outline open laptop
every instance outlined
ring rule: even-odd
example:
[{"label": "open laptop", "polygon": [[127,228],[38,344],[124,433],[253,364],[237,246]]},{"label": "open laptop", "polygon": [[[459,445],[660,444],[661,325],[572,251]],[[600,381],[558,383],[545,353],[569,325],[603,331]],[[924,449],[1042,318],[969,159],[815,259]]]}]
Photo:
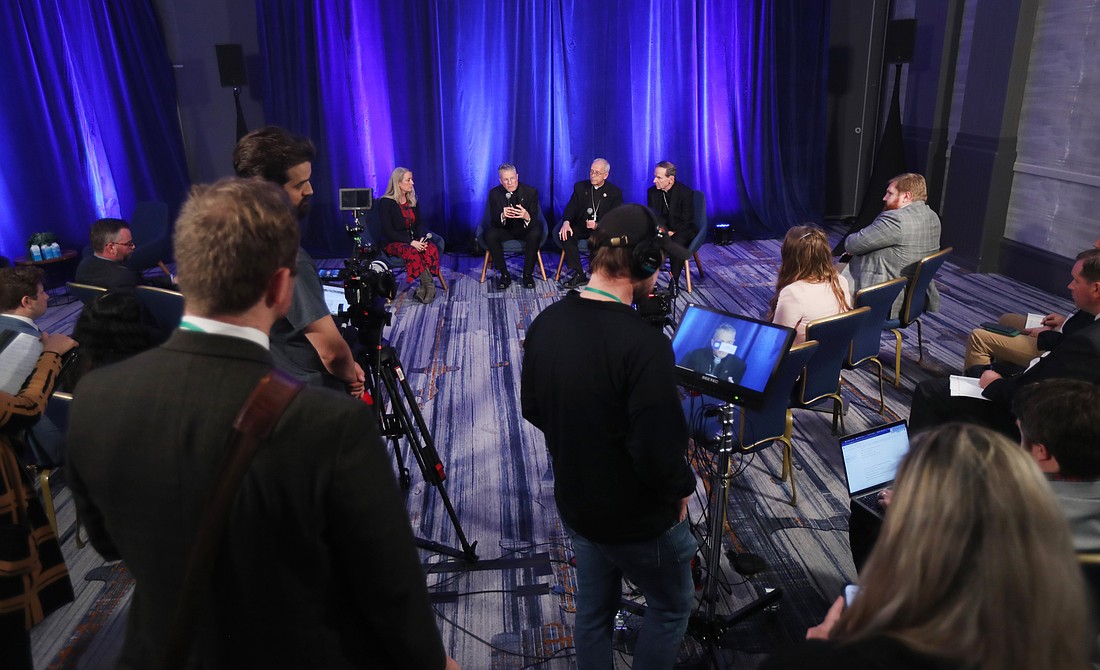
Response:
[{"label": "open laptop", "polygon": [[879,499],[879,494],[893,483],[899,464],[909,449],[909,439],[905,420],[901,420],[843,437],[839,441],[851,500],[881,519],[884,511]]}]

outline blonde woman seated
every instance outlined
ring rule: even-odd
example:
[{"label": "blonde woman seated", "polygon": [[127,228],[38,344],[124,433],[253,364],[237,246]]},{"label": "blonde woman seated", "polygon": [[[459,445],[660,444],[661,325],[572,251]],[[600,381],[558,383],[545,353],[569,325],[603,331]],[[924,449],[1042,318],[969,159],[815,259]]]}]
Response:
[{"label": "blonde woman seated", "polygon": [[1086,587],[1071,542],[1068,524],[1042,473],[1027,451],[999,434],[975,425],[952,423],[917,436],[899,468],[883,528],[861,576],[859,593],[847,608],[843,597],[837,598],[822,624],[807,631],[807,641],[774,655],[760,667],[766,670],[860,669],[1017,670],[1088,668],[1090,641]]},{"label": "blonde woman seated", "polygon": [[781,262],[775,291],[766,319],[778,324],[794,328],[797,332],[794,344],[800,344],[806,340],[806,326],[814,320],[848,311],[851,303],[847,280],[841,276],[832,263],[832,255],[828,241],[823,231],[813,226],[803,225],[790,229],[784,239],[781,249]]},{"label": "blonde woman seated", "polygon": [[392,173],[386,190],[379,202],[379,212],[383,249],[387,254],[402,258],[405,262],[407,282],[411,283],[415,277],[421,282],[414,295],[423,303],[433,302],[435,295],[435,288],[432,276],[439,274],[439,248],[431,242],[432,233],[426,230],[419,213],[412,172],[406,168],[396,167]]}]

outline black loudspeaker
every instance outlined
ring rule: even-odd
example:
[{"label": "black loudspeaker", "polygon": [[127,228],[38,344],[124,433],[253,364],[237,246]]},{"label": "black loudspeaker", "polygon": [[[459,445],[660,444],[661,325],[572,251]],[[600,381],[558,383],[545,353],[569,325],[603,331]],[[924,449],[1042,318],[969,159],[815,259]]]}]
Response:
[{"label": "black loudspeaker", "polygon": [[238,87],[247,85],[247,81],[242,44],[215,44],[221,87]]},{"label": "black loudspeaker", "polygon": [[914,49],[916,28],[916,19],[891,20],[888,25],[884,54],[884,61],[891,63],[907,63],[912,61]]}]

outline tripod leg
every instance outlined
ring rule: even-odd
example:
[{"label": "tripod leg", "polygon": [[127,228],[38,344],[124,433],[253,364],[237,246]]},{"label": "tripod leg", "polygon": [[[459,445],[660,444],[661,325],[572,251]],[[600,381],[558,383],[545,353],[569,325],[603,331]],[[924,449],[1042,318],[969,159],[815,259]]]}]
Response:
[{"label": "tripod leg", "polygon": [[446,475],[427,426],[395,351],[392,347],[384,347],[380,357],[381,377],[390,397],[392,407],[409,442],[410,448],[419,465],[425,480],[437,489],[462,547],[462,553],[452,552],[455,556],[473,562],[478,558],[475,551],[476,543],[469,544],[443,483]]}]

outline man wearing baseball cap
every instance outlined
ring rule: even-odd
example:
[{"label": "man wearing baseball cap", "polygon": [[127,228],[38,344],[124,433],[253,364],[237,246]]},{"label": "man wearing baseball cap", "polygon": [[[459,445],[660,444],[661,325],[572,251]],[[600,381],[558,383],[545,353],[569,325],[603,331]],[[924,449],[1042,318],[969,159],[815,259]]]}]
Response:
[{"label": "man wearing baseball cap", "polygon": [[[545,309],[530,326],[524,346],[521,394],[523,416],[544,433],[553,464],[557,507],[575,550],[577,575],[577,609],[574,633],[578,667],[612,667],[612,624],[619,607],[623,575],[645,594],[647,610],[634,651],[634,668],[673,668],[694,602],[690,562],[699,547],[687,518],[688,503],[695,490],[695,475],[685,459],[689,433],[677,395],[673,349],[666,335],[642,319],[630,304],[650,293],[670,242],[659,233],[653,212],[634,203],[609,211],[592,234],[591,278],[587,286]],[[561,346],[562,342],[584,342],[583,348]]]}]

